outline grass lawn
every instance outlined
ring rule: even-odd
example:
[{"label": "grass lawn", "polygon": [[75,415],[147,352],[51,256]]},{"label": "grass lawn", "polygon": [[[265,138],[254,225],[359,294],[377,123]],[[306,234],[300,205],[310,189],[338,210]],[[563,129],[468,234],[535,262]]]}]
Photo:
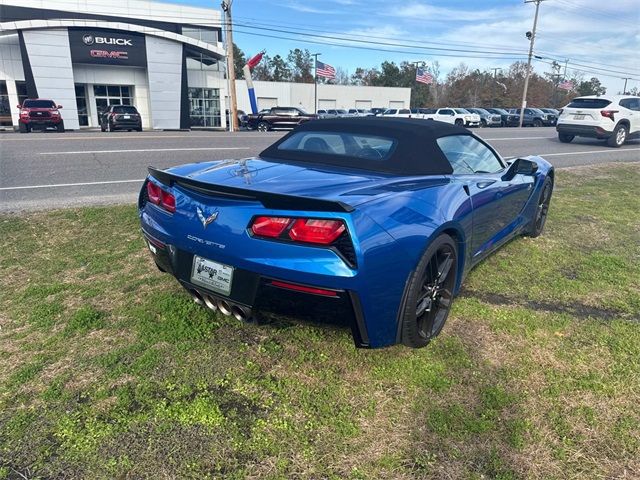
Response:
[{"label": "grass lawn", "polygon": [[546,231],[541,238],[515,240],[471,272],[440,337],[420,351],[398,347],[373,351],[355,350],[348,331],[286,320],[263,326],[242,324],[195,305],[172,278],[157,271],[144,246],[133,206],[90,208],[0,217],[0,478],[471,478],[639,478],[640,468],[640,163],[560,170]]}]

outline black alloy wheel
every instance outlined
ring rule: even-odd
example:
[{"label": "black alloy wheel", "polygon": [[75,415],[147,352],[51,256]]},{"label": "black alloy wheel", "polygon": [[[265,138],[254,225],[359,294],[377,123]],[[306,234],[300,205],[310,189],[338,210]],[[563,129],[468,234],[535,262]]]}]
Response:
[{"label": "black alloy wheel", "polygon": [[464,126],[464,121],[461,119],[456,119],[454,123],[456,124],[454,125],[460,126]]},{"label": "black alloy wheel", "polygon": [[448,316],[452,303],[457,274],[457,249],[455,241],[448,235],[442,234],[432,242],[419,263],[409,285],[409,290],[405,303],[402,330],[402,341],[404,345],[414,348],[425,347],[429,341],[440,333]]},{"label": "black alloy wheel", "polygon": [[574,135],[563,133],[559,133],[558,136],[560,142],[563,143],[569,143],[574,139]]},{"label": "black alloy wheel", "polygon": [[542,120],[538,119],[534,119],[533,124],[534,127],[542,127],[543,125],[543,124]]},{"label": "black alloy wheel", "polygon": [[257,126],[257,130],[261,132],[267,132],[269,129],[269,123],[262,121],[263,122],[259,122]]},{"label": "black alloy wheel", "polygon": [[534,218],[531,223],[529,228],[526,232],[526,235],[534,238],[540,236],[544,228],[548,214],[549,207],[553,189],[553,183],[551,178],[547,177],[544,182],[540,195],[538,199],[537,206]]}]

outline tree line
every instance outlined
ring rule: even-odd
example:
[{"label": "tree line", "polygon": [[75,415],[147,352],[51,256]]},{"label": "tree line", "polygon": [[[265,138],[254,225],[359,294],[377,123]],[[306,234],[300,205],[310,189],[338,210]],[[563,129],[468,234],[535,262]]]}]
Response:
[{"label": "tree line", "polygon": [[[438,61],[425,66],[435,81],[430,85],[415,82],[416,65],[406,61],[398,63],[383,61],[378,68],[358,68],[351,74],[344,69],[336,68],[336,78],[331,80],[318,78],[319,83],[350,85],[400,87],[411,88],[411,107],[435,107],[447,105],[477,107],[520,107],[527,66],[525,62],[516,62],[498,72],[471,68],[462,62],[446,75],[442,75]],[[548,71],[541,74],[534,72],[530,77],[528,91],[528,105],[532,107],[560,107],[566,104],[570,99],[580,95],[603,95],[607,90],[596,77],[586,78],[580,71],[562,72],[563,66],[553,61]],[[270,56],[265,54],[261,62],[253,71],[253,80],[307,83],[313,83],[313,57],[307,49],[291,49],[286,57],[279,55]],[[237,78],[243,79],[242,68],[248,59],[243,51],[234,44],[234,64]],[[569,91],[560,89],[559,84],[566,79],[573,83],[574,89]]]}]

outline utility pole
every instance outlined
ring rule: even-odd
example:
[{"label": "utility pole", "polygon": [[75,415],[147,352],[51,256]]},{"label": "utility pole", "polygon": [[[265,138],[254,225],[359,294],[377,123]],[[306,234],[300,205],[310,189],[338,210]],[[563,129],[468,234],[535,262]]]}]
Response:
[{"label": "utility pole", "polygon": [[625,82],[624,85],[623,91],[623,95],[624,95],[628,94],[626,92],[627,82],[630,78],[631,77],[627,77],[623,78]]},{"label": "utility pole", "polygon": [[534,2],[536,6],[532,32],[527,32],[527,36],[530,41],[530,46],[528,56],[527,71],[526,73],[521,108],[519,123],[519,127],[523,127],[524,113],[527,102],[527,93],[529,80],[531,73],[531,64],[537,24],[539,9],[539,5],[544,0],[525,0],[525,4]]},{"label": "utility pole", "polygon": [[494,107],[495,101],[495,88],[497,81],[497,72],[503,70],[500,68],[492,68],[494,75],[494,81],[492,85],[492,105],[490,106]]},{"label": "utility pole", "polygon": [[314,57],[314,110],[313,114],[317,113],[318,109],[317,96],[317,60],[321,53],[315,53],[310,55]]},{"label": "utility pole", "polygon": [[229,96],[231,103],[229,111],[230,111],[230,132],[238,131],[237,104],[234,57],[233,48],[232,21],[231,8],[233,0],[223,0],[221,6],[225,14],[226,36],[227,72],[229,88]]}]

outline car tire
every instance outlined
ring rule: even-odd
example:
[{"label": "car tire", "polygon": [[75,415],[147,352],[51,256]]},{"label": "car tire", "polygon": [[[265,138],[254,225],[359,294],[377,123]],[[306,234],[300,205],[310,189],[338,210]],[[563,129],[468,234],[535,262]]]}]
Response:
[{"label": "car tire", "polygon": [[257,130],[261,132],[265,132],[269,131],[270,127],[269,123],[264,121],[260,121],[257,126]]},{"label": "car tire", "polygon": [[19,124],[19,132],[22,133],[28,133],[30,129],[29,129],[28,125],[25,124],[21,122]]},{"label": "car tire", "polygon": [[139,127],[137,128],[136,129],[137,132],[142,132],[142,127]]},{"label": "car tire", "polygon": [[559,133],[558,136],[558,138],[561,143],[569,143],[576,137],[573,135],[564,133]]},{"label": "car tire", "polygon": [[618,148],[622,146],[626,142],[628,135],[628,128],[623,124],[617,125],[612,134],[607,140],[607,144],[611,147]]},{"label": "car tire", "polygon": [[461,119],[456,119],[454,122],[455,125],[460,126],[464,126],[464,121]]},{"label": "car tire", "polygon": [[114,132],[115,130],[114,126],[109,122],[107,125],[107,130],[110,132]]},{"label": "car tire", "polygon": [[542,120],[538,119],[534,119],[533,124],[534,127],[542,127],[543,125],[543,124]]},{"label": "car tire", "polygon": [[487,126],[487,122],[485,120],[481,120],[480,127],[482,128],[486,128]]},{"label": "car tire", "polygon": [[102,122],[100,125],[101,132],[106,132],[106,127]]},{"label": "car tire", "polygon": [[457,278],[458,259],[456,243],[452,237],[446,234],[441,234],[430,244],[420,260],[409,281],[403,305],[401,332],[402,343],[406,346],[413,348],[420,348],[425,346],[442,330],[450,310]]},{"label": "car tire", "polygon": [[65,132],[64,122],[62,121],[59,123],[58,123],[56,127],[58,132],[63,133]]},{"label": "car tire", "polygon": [[549,206],[553,191],[553,182],[550,177],[546,177],[536,203],[536,211],[534,217],[523,234],[529,237],[536,238],[542,234],[547,219]]}]

